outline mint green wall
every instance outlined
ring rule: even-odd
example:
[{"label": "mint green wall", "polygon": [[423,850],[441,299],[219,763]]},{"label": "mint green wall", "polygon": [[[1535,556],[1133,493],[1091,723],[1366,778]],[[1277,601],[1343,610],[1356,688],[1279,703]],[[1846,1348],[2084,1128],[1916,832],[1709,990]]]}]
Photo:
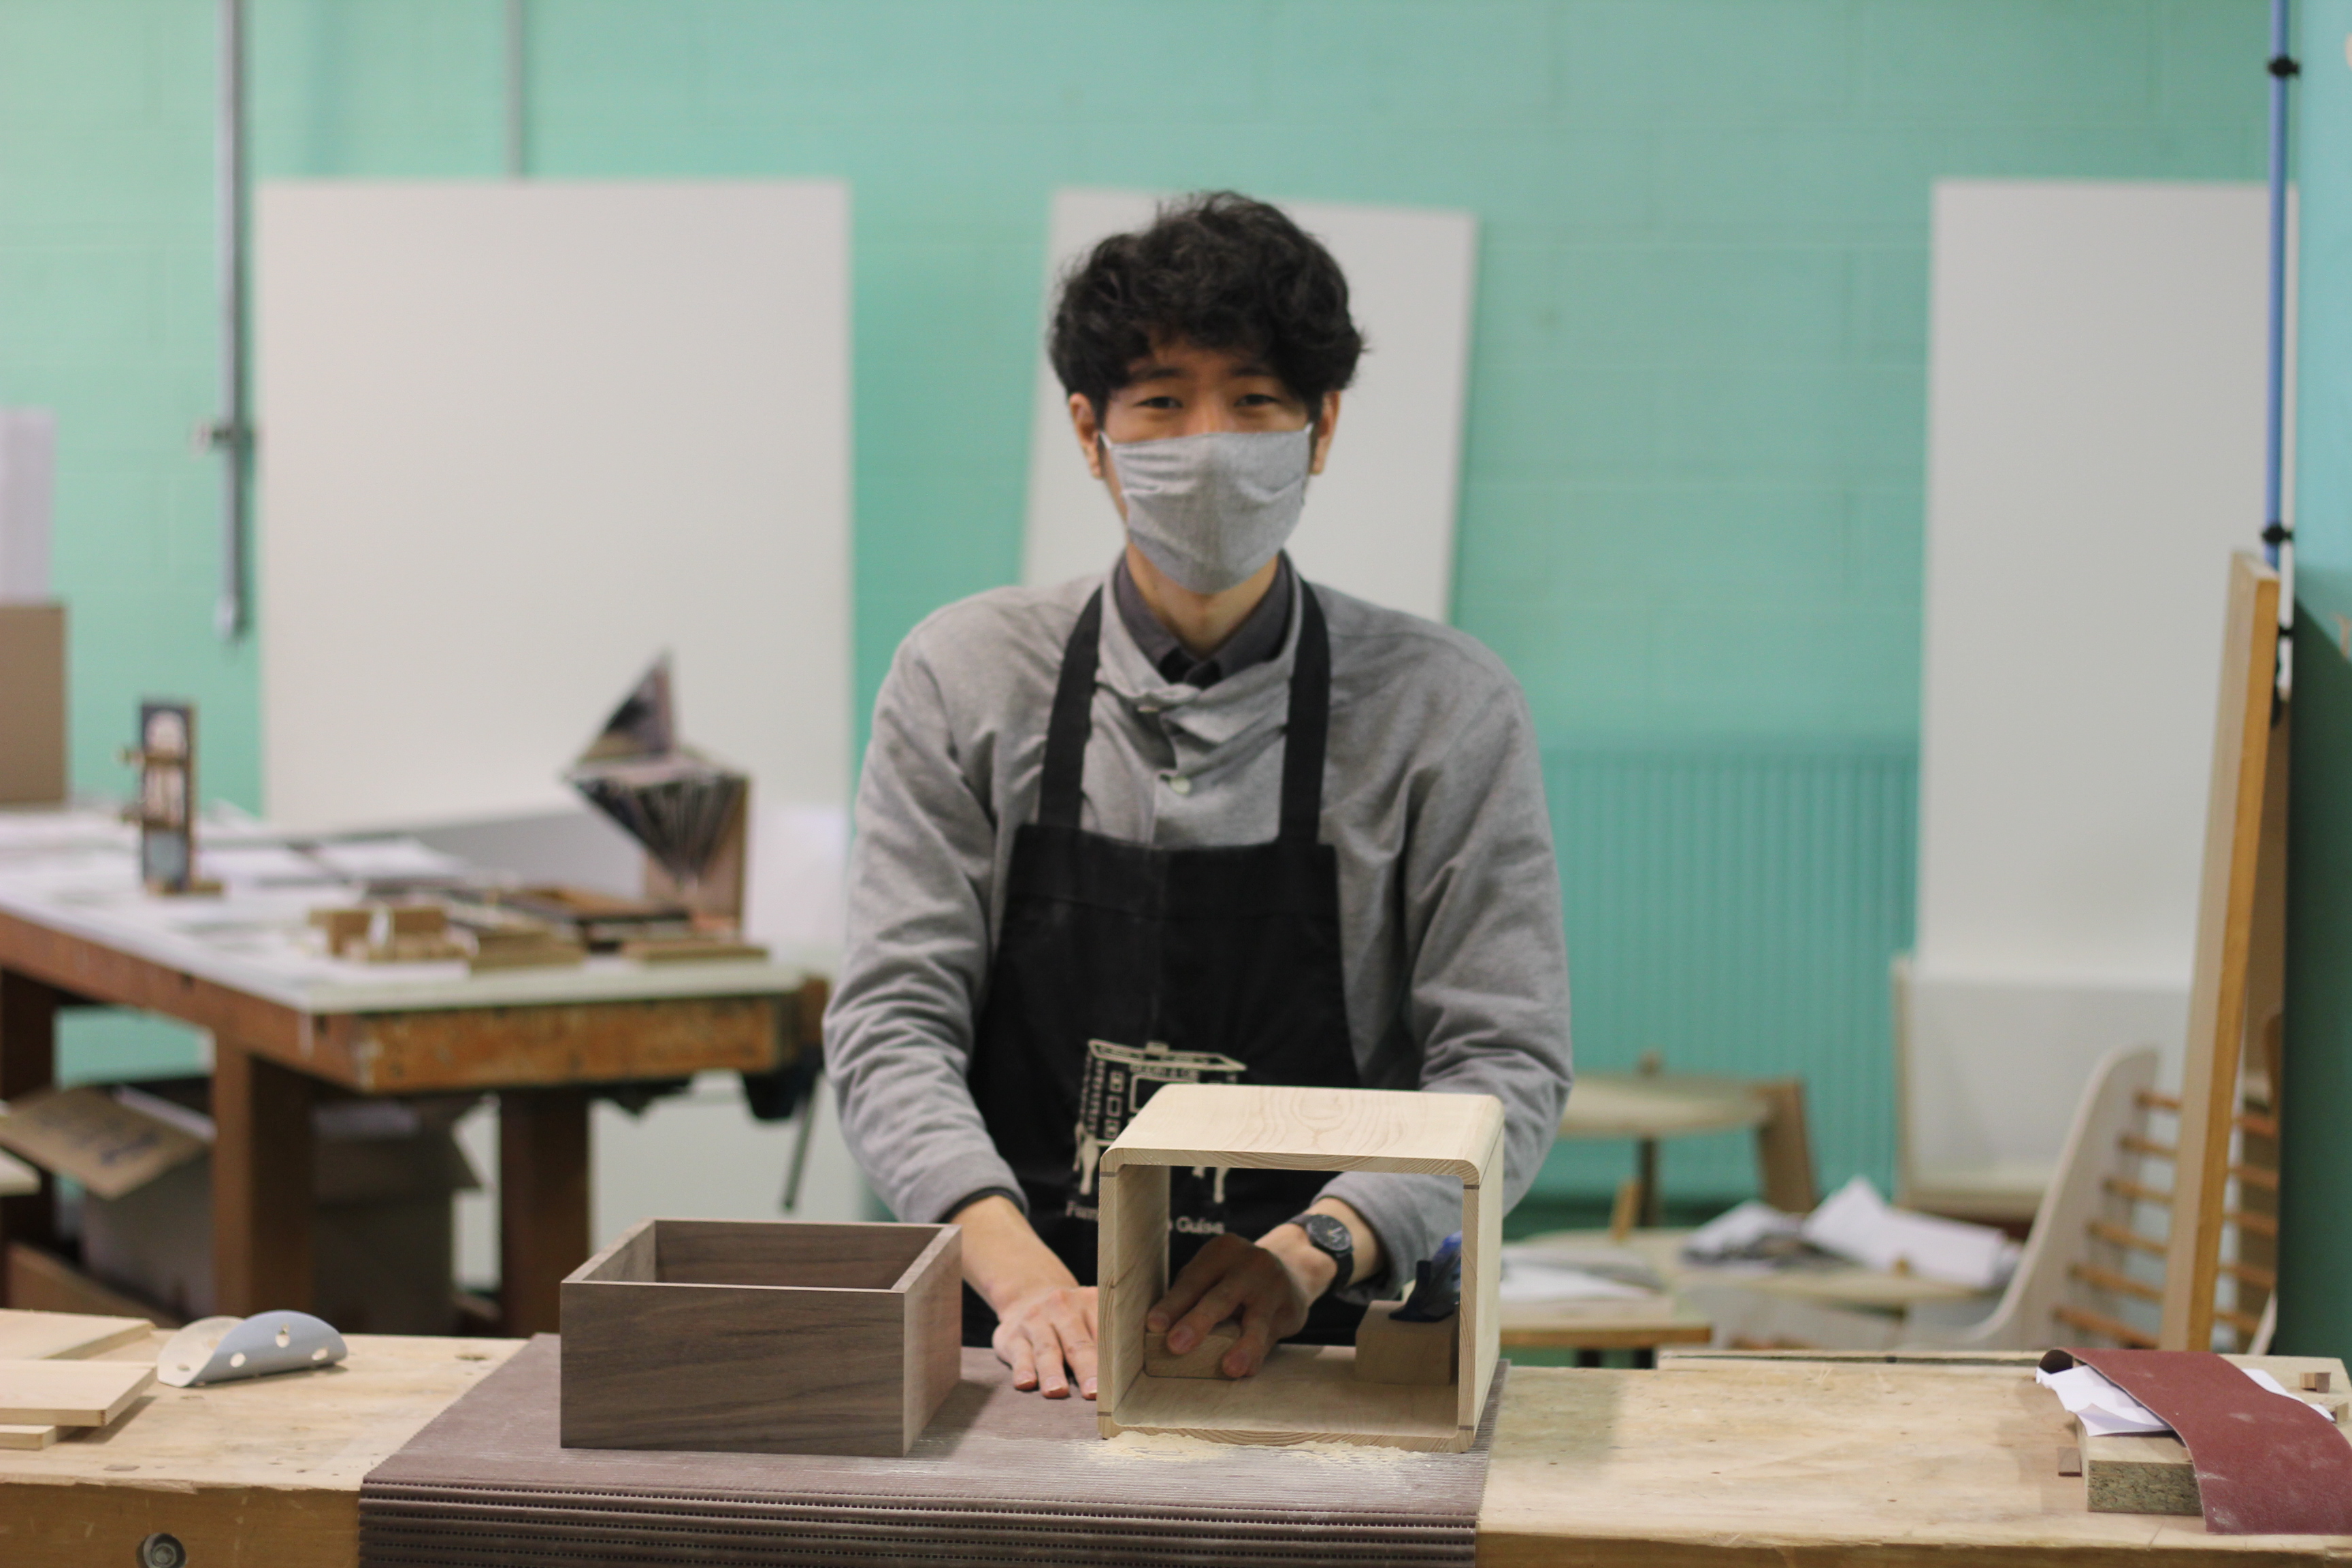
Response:
[{"label": "mint green wall", "polygon": [[[1117,0],[535,0],[530,14],[532,171],[549,176],[841,176],[855,188],[857,681],[864,706],[898,636],[925,611],[1016,574],[1047,193],[1056,184],[1234,185],[1269,195],[1467,207],[1483,223],[1478,323],[1468,413],[1456,616],[1519,672],[1551,751],[1572,930],[1591,933],[1577,977],[1583,1060],[1607,1066],[1654,1044],[1675,1062],[1805,1072],[1844,1109],[1817,1121],[1824,1177],[1888,1170],[1885,957],[1908,939],[1910,829],[1841,814],[1904,768],[1916,738],[1928,185],[1938,175],[2248,178],[2260,171],[2261,0],[1263,0],[1176,6]],[[212,785],[257,805],[254,656],[212,644],[213,475],[185,438],[209,407],[209,0],[0,0],[0,400],[57,404],[63,416],[60,578],[76,611],[76,779],[114,785],[113,751],[140,691],[186,690],[204,703]],[[499,0],[253,0],[257,160],[260,175],[492,175],[501,165]],[[1666,754],[1685,759],[1717,847],[1623,838],[1610,793]],[[1675,910],[1721,908],[1721,879],[1738,875],[1768,928],[1722,926],[1701,962]],[[1731,1192],[1746,1181],[1736,1150],[1676,1153],[1675,1180]],[[1774,816],[1740,770],[1771,775],[1792,746],[1812,759],[1786,787],[1814,792]],[[1623,1151],[1562,1155],[1559,1182],[1613,1180]],[[1640,950],[1625,948],[1623,900],[1647,900]],[[1790,940],[1815,955],[1782,974],[1770,967]]]},{"label": "mint green wall", "polygon": [[2352,607],[2352,456],[2345,437],[2352,410],[2352,306],[2343,285],[2352,262],[2352,68],[2346,52],[2352,35],[2352,0],[2306,0],[2298,7],[2300,77],[2295,94],[2299,230],[2296,544],[2293,784],[2289,837],[2289,944],[2285,1031],[2279,1343],[2298,1353],[2345,1354],[2352,1345],[2352,1258],[2342,1245],[2342,1215],[2352,1193],[2352,1151],[2341,1132],[2352,1102],[2352,668],[2342,648]]}]

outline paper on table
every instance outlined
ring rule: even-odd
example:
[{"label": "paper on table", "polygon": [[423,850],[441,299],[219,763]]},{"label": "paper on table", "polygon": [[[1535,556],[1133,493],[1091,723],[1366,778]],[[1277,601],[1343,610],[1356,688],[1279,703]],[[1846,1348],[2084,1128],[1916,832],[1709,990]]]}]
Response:
[{"label": "paper on table", "polygon": [[1801,1234],[1817,1247],[1879,1270],[1894,1270],[1900,1263],[1920,1277],[1986,1290],[2000,1288],[2013,1271],[2021,1248],[1999,1229],[1896,1209],[1885,1204],[1866,1176],[1857,1175],[1818,1206],[1804,1221]]},{"label": "paper on table", "polygon": [[1506,1247],[1497,1295],[1505,1302],[1533,1302],[1585,1300],[1649,1299],[1657,1292],[1581,1268],[1516,1257]]},{"label": "paper on table", "polygon": [[[2086,1436],[2170,1434],[2169,1425],[2092,1366],[2081,1364],[2056,1373],[2036,1369],[2036,1381],[2058,1394],[2063,1405],[2081,1421]],[[2264,1370],[2241,1367],[2247,1376],[2266,1391],[2296,1398]]]},{"label": "paper on table", "polygon": [[459,877],[473,869],[464,860],[430,847],[411,837],[320,844],[311,848],[310,855],[338,875],[355,879],[421,877]]},{"label": "paper on table", "polygon": [[2065,1409],[2080,1420],[2087,1436],[2168,1434],[2169,1426],[2092,1366],[2081,1364],[2056,1373],[2036,1369],[2036,1381],[2057,1394]]},{"label": "paper on table", "polygon": [[314,884],[336,881],[336,874],[312,858],[285,846],[264,844],[219,846],[205,844],[199,846],[199,867],[204,875],[232,886],[278,884]]},{"label": "paper on table", "polygon": [[1756,1200],[1746,1201],[1715,1218],[1685,1238],[1683,1257],[1694,1262],[1712,1262],[1756,1256],[1761,1243],[1798,1234],[1803,1223],[1801,1218]]}]

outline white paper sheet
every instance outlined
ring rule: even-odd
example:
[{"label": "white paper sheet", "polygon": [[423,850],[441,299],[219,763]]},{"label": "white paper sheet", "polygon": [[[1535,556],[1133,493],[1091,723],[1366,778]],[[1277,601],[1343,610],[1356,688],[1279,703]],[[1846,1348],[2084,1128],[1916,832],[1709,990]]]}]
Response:
[{"label": "white paper sheet", "polygon": [[1987,1290],[2001,1287],[2014,1270],[2021,1247],[1998,1229],[1892,1208],[1865,1176],[1857,1175],[1817,1207],[1803,1223],[1801,1234],[1817,1247],[1878,1270],[1894,1270],[1899,1263],[1926,1278]]}]

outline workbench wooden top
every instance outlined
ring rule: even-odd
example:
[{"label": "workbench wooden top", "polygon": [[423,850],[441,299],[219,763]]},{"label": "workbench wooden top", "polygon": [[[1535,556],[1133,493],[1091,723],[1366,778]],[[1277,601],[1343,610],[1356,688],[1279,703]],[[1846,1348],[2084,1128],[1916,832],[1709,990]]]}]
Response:
[{"label": "workbench wooden top", "polygon": [[[2194,1518],[2087,1513],[2081,1479],[2057,1474],[2073,1429],[2024,1362],[1979,1359],[1949,1364],[1708,1359],[1649,1371],[1514,1368],[1507,1382],[1479,1525],[1479,1563],[1486,1565],[1751,1563],[1802,1558],[1913,1566],[1930,1557],[1990,1563],[2115,1562],[2152,1554],[2179,1564],[2352,1555],[2352,1538],[2211,1538]],[[0,1562],[58,1568],[121,1568],[150,1531],[177,1534],[194,1564],[295,1568],[356,1563],[356,1497],[362,1477],[518,1347],[520,1342],[352,1336],[351,1361],[337,1370],[191,1390],[159,1388],[111,1429],[34,1452],[0,1455]],[[126,1358],[151,1352],[135,1345],[108,1353]]]},{"label": "workbench wooden top", "polygon": [[[145,1536],[161,1531],[179,1538],[192,1564],[234,1568],[347,1568],[357,1562],[357,1494],[362,1478],[520,1347],[522,1341],[353,1335],[346,1363],[320,1371],[184,1389],[155,1385],[109,1428],[66,1437],[45,1450],[0,1452],[0,1563],[57,1568],[124,1568]],[[92,1359],[152,1361],[169,1336],[160,1333]]]}]

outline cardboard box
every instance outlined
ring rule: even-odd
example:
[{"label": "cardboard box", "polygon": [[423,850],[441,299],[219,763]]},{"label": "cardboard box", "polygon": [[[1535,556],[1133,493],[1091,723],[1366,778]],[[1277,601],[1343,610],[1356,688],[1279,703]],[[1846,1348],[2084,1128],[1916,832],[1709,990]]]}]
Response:
[{"label": "cardboard box", "polygon": [[[20,1097],[0,1119],[0,1143],[85,1187],[79,1213],[83,1268],[99,1280],[192,1320],[213,1310],[209,1080],[191,1079],[68,1089]],[[312,1311],[346,1332],[445,1333],[454,1326],[454,1194],[480,1185],[450,1129],[469,1102],[457,1099],[412,1102],[390,1100],[331,1100],[314,1109],[317,1197]]]},{"label": "cardboard box", "polygon": [[0,805],[60,805],[68,795],[66,612],[62,605],[0,602]]},{"label": "cardboard box", "polygon": [[961,1378],[961,1228],[953,1226],[646,1220],[567,1278],[562,1287],[561,1435],[564,1447],[902,1457]]}]

